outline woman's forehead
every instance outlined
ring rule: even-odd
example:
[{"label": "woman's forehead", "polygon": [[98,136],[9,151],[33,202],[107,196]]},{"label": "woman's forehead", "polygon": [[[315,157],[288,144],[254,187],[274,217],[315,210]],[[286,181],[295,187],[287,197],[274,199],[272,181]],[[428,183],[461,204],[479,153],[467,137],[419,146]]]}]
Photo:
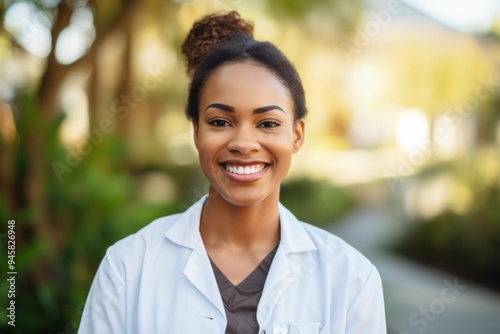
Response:
[{"label": "woman's forehead", "polygon": [[203,108],[203,104],[208,104],[212,103],[216,100],[221,103],[250,104],[259,107],[266,105],[279,105],[291,112],[291,108],[293,103],[288,88],[277,78],[275,74],[264,66],[253,62],[246,61],[244,62],[236,62],[223,65],[213,73],[207,81],[200,100],[200,107]]}]

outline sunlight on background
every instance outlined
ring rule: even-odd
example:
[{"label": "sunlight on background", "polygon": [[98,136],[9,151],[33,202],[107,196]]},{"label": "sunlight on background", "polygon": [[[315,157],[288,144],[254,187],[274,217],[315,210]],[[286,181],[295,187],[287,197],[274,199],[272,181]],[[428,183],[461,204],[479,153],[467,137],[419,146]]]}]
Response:
[{"label": "sunlight on background", "polygon": [[174,179],[170,176],[160,172],[152,172],[154,173],[149,173],[141,177],[138,181],[139,186],[137,190],[137,197],[146,203],[159,204],[167,203],[174,200],[179,194],[178,186]]},{"label": "sunlight on background", "polygon": [[498,19],[500,14],[500,2],[496,0],[441,0],[437,1],[433,0],[402,0],[403,2],[408,3],[435,18],[441,22],[451,27],[468,32],[483,32],[490,29],[495,19]]},{"label": "sunlight on background", "polygon": [[469,131],[467,132],[462,128],[469,126],[469,127],[474,126],[473,122],[469,122],[468,124],[458,126],[451,124],[445,116],[439,116],[435,121],[434,127],[445,134],[440,139],[435,141],[434,149],[439,158],[445,160],[449,160],[455,157],[460,152],[465,152],[472,141],[471,134],[473,133]]},{"label": "sunlight on background", "polygon": [[178,165],[190,165],[196,163],[198,158],[196,149],[193,142],[193,135],[191,127],[182,111],[165,113],[164,113],[155,125],[154,132],[156,137],[165,149],[165,153],[169,160]]},{"label": "sunlight on background", "polygon": [[66,115],[66,117],[61,127],[59,134],[60,140],[67,145],[73,145],[80,144],[86,141],[89,130],[88,100],[85,91],[80,86],[68,86],[64,89],[61,101],[62,103],[62,107]]},{"label": "sunlight on background", "polygon": [[351,70],[347,75],[346,79],[350,103],[352,107],[352,120],[350,126],[350,131],[352,144],[361,148],[374,148],[379,146],[382,142],[384,138],[384,130],[381,124],[380,108],[387,101],[390,71],[375,63],[363,60],[353,65]]},{"label": "sunlight on background", "polygon": [[351,101],[353,102],[355,107],[364,108],[368,106],[373,106],[382,103],[381,99],[384,99],[387,95],[387,90],[389,86],[389,69],[384,68],[375,62],[369,59],[362,59],[359,61],[355,62],[348,76],[347,81]]},{"label": "sunlight on background", "polygon": [[[399,114],[397,121],[397,142],[399,147],[404,153],[408,154],[416,150],[421,148],[422,143],[428,142],[429,137],[429,122],[425,112],[419,109],[406,109]],[[426,156],[425,160],[428,160]],[[426,161],[422,161],[423,164]]]},{"label": "sunlight on background", "polygon": [[51,36],[50,31],[52,23],[50,16],[40,10],[38,10],[34,4],[30,2],[19,2],[9,6],[9,7],[5,14],[5,20],[4,24],[6,29],[16,37],[19,44],[28,51],[34,55],[40,58],[46,57],[49,53],[51,48]]},{"label": "sunlight on background", "polygon": [[[40,58],[44,58],[49,54],[52,45],[50,29],[52,28],[52,19],[47,13],[37,9],[33,3],[24,1],[13,4],[9,7],[5,15],[5,28],[15,36],[20,45],[35,56]],[[93,17],[92,10],[87,6],[76,8],[71,18],[70,25],[62,30],[56,45],[56,59],[63,64],[69,64],[81,58],[88,50],[92,44],[95,38],[95,29],[93,23]]]},{"label": "sunlight on background", "polygon": [[406,198],[406,209],[410,215],[413,215],[421,219],[432,219],[445,210],[451,202],[455,185],[453,178],[449,175],[438,175],[411,188]]},{"label": "sunlight on background", "polygon": [[56,59],[62,64],[67,65],[81,58],[89,49],[95,38],[95,30],[93,22],[93,15],[92,10],[88,7],[80,7],[75,10],[71,18],[70,25],[62,30],[56,45]]}]

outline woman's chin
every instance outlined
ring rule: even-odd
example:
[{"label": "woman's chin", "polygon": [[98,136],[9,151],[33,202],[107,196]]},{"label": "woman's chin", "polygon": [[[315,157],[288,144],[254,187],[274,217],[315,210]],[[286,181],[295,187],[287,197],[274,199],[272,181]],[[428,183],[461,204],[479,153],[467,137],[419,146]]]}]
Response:
[{"label": "woman's chin", "polygon": [[248,191],[248,189],[226,189],[220,192],[215,191],[215,194],[210,194],[211,198],[215,195],[219,197],[229,204],[233,206],[242,208],[254,206],[259,204],[272,197],[272,192],[270,195],[269,193],[265,194],[260,192]]}]

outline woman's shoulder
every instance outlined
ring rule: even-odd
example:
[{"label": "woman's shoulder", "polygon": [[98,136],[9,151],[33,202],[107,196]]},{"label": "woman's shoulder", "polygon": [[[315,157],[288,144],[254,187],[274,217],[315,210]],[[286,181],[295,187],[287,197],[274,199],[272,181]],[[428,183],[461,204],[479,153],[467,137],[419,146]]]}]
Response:
[{"label": "woman's shoulder", "polygon": [[199,241],[199,225],[200,217],[203,205],[203,198],[183,212],[162,217],[156,219],[135,233],[128,236],[118,241],[108,249],[107,256],[129,263],[139,262],[145,257],[146,253],[163,253],[172,251],[171,249],[179,246],[192,247]]},{"label": "woman's shoulder", "polygon": [[[364,271],[371,272],[373,265],[364,255],[348,243],[338,236],[326,230],[306,222],[301,221],[295,217],[292,212],[282,205],[280,205],[280,213],[285,224],[282,227],[289,231],[285,234],[287,237],[287,243],[297,245],[288,248],[294,248],[298,250],[305,250],[306,248],[315,252],[314,257],[320,261],[322,266],[335,268],[338,270],[341,266],[343,270]],[[303,247],[298,247],[297,243],[309,246]]]},{"label": "woman's shoulder", "polygon": [[316,247],[318,259],[326,264],[330,264],[338,269],[340,265],[345,270],[355,272],[364,272],[368,273],[372,271],[373,265],[368,258],[354,247],[340,237],[326,230],[305,222],[300,222]]},{"label": "woman's shoulder", "polygon": [[171,215],[158,218],[154,220],[136,232],[118,241],[108,248],[107,255],[113,257],[113,258],[126,257],[133,254],[138,254],[143,252],[148,248],[154,247],[161,244],[161,243],[165,238],[165,234],[173,224],[177,221],[181,214],[181,213]]}]

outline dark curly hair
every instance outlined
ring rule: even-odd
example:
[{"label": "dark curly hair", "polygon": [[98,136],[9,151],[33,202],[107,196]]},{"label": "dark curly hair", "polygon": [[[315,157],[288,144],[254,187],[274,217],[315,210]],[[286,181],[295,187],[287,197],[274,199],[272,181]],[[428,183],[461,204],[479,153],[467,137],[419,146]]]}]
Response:
[{"label": "dark curly hair", "polygon": [[187,72],[191,77],[186,112],[188,118],[196,122],[198,121],[198,112],[200,97],[207,80],[215,70],[225,63],[251,60],[261,64],[275,74],[280,81],[288,88],[294,105],[294,117],[296,121],[304,118],[307,113],[304,91],[301,80],[294,66],[288,59],[276,46],[269,42],[257,41],[253,39],[253,24],[242,19],[236,11],[232,11],[226,14],[214,14],[206,16],[195,22],[182,46],[182,52],[187,62]]}]

